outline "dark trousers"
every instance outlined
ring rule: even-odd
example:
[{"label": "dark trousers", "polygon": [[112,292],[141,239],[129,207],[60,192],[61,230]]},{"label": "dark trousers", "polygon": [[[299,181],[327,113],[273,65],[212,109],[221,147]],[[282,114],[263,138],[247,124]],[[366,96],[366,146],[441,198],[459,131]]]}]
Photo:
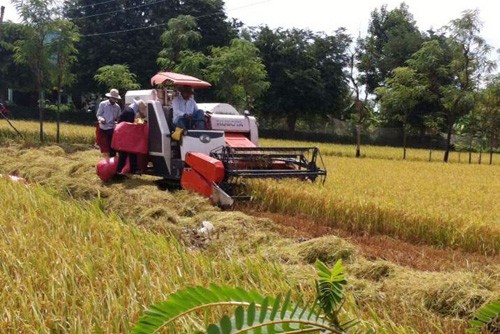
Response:
[{"label": "dark trousers", "polygon": [[101,129],[98,126],[97,130],[98,132],[96,141],[100,148],[102,153],[109,153],[109,156],[112,157],[116,156],[116,152],[111,146],[114,129],[105,130]]},{"label": "dark trousers", "polygon": [[137,171],[137,154],[127,153],[128,152],[119,151],[119,157],[118,161],[117,172],[120,173],[125,166],[126,165],[127,157],[129,158],[130,166],[130,173],[135,174]]},{"label": "dark trousers", "polygon": [[204,119],[205,115],[203,110],[196,110],[190,117],[186,117],[182,116],[177,120],[176,127],[179,127],[185,129],[205,129]]}]

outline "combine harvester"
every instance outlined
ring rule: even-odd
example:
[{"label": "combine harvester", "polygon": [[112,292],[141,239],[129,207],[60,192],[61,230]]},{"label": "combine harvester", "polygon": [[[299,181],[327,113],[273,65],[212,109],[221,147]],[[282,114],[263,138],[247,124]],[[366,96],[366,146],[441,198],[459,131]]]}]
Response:
[{"label": "combine harvester", "polygon": [[[185,130],[181,141],[175,141],[170,137],[175,128],[172,122],[173,114],[171,103],[174,91],[164,88],[147,90],[128,91],[125,96],[125,104],[132,103],[134,99],[143,99],[148,105],[147,122],[149,129],[148,165],[144,173],[162,177],[167,181],[179,183],[185,189],[193,191],[210,198],[216,204],[223,206],[231,206],[235,198],[246,197],[241,186],[242,180],[250,178],[293,178],[314,181],[318,179],[325,181],[326,173],[318,148],[314,147],[258,147],[258,131],[256,119],[247,112],[242,115],[231,105],[223,103],[198,103],[198,108],[205,111],[205,122],[203,130]],[[160,72],[151,78],[152,86],[158,85],[162,87],[187,85],[196,88],[211,87],[209,83],[190,76],[169,72]]]}]

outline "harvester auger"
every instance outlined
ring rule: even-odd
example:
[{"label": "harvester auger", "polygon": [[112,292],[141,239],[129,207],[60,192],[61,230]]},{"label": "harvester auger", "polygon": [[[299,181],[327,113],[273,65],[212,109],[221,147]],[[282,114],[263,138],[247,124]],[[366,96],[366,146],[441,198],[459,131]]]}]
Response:
[{"label": "harvester auger", "polygon": [[247,197],[240,188],[245,179],[266,178],[293,178],[312,181],[325,180],[327,174],[318,147],[258,147],[258,131],[256,119],[247,112],[242,115],[231,105],[223,103],[198,103],[198,108],[205,111],[204,130],[185,130],[181,141],[174,141],[171,136],[173,130],[171,100],[176,92],[164,87],[187,85],[196,88],[210,87],[209,83],[190,76],[169,72],[160,72],[151,79],[152,85],[160,85],[164,88],[126,92],[125,103],[132,103],[134,99],[142,99],[148,104],[147,123],[149,136],[147,162],[144,173],[159,176],[170,182],[180,182],[182,188],[194,191],[212,199],[214,203],[223,206],[231,206],[235,198]]}]

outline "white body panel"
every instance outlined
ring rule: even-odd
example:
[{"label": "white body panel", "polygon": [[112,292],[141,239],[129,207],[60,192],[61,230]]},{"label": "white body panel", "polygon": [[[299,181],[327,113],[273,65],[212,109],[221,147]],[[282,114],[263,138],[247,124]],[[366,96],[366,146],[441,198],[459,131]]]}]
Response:
[{"label": "white body panel", "polygon": [[181,150],[181,158],[184,162],[186,153],[191,152],[203,153],[210,156],[210,152],[225,145],[224,133],[223,131],[203,130],[188,130],[184,135],[182,139]]},{"label": "white body panel", "polygon": [[[228,104],[224,103],[207,103],[205,104],[197,104],[200,109],[211,112],[209,119],[211,130],[187,130],[183,136],[180,146],[180,158],[184,161],[186,152],[197,152],[204,153],[208,155],[214,150],[226,145],[224,135],[225,132],[242,133],[248,138],[258,147],[258,132],[256,119],[252,116],[238,114],[235,108]],[[160,157],[164,157],[166,165],[170,173],[172,173],[172,149],[180,143],[171,140],[171,133],[172,129],[169,128],[161,101],[157,97],[156,90],[152,89],[150,90],[136,90],[128,91],[125,95],[125,103],[132,103],[134,99],[142,99],[149,105],[153,107],[156,118],[156,122],[150,122],[150,136],[154,135],[155,138],[161,138],[161,143],[155,142],[150,142],[150,155]]]},{"label": "white body panel", "polygon": [[125,104],[130,104],[136,100],[141,99],[147,103],[149,101],[156,101],[158,100],[157,95],[157,93],[155,89],[150,89],[148,90],[131,90],[126,92],[125,97]]},{"label": "white body panel", "polygon": [[199,109],[209,112],[213,114],[226,115],[240,115],[236,109],[231,105],[227,103],[198,103],[197,105]]},{"label": "white body panel", "polygon": [[246,134],[249,139],[258,147],[258,134],[257,123],[255,117],[251,116],[235,115],[221,115],[215,114],[210,116],[210,125],[213,130],[218,130],[226,132],[231,132],[242,133]]}]

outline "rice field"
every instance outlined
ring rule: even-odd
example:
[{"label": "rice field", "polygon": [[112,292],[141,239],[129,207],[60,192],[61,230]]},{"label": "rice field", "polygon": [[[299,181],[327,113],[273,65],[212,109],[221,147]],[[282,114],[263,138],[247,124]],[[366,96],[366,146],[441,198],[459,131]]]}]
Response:
[{"label": "rice field", "polygon": [[[0,283],[4,287],[0,293],[0,332],[13,333],[86,332],[126,333],[146,306],[183,287],[213,283],[224,283],[258,290],[264,293],[292,290],[309,298],[314,291],[312,262],[317,257],[331,263],[342,257],[347,264],[349,276],[349,300],[345,307],[350,316],[362,320],[360,329],[372,328],[381,333],[444,333],[463,333],[467,315],[483,303],[500,297],[499,266],[438,272],[417,271],[382,261],[369,261],[361,256],[352,244],[333,235],[304,241],[280,237],[278,226],[269,220],[256,218],[232,211],[223,212],[209,205],[206,200],[183,191],[173,193],[159,190],[148,177],[133,177],[122,183],[106,185],[98,181],[93,168],[100,153],[77,146],[56,146],[26,147],[11,143],[0,146],[0,173],[5,174],[14,172],[29,179],[29,185],[14,184],[0,177],[0,193],[10,195],[0,197]],[[209,240],[196,233],[202,220],[211,220],[218,232]],[[179,325],[179,332],[184,332],[188,323]]]},{"label": "rice field", "polygon": [[498,166],[478,165],[447,164],[369,159],[358,160],[352,158],[324,157],[324,161],[329,174],[324,185],[303,183],[296,181],[253,182],[251,186],[257,200],[264,209],[291,214],[301,214],[331,226],[359,233],[391,235],[411,242],[422,243],[444,247],[452,247],[492,254],[497,254],[500,250],[500,170]]},{"label": "rice field", "polygon": [[[323,157],[331,156],[340,157],[355,157],[355,145],[349,145],[326,143],[306,142],[272,139],[264,139],[260,141],[260,146],[284,146],[288,147],[293,146],[315,146],[319,148]],[[361,145],[361,157],[365,158],[395,160],[403,160],[403,148],[384,146]],[[406,161],[416,161],[429,162],[429,149],[420,149],[408,148]],[[458,163],[469,164],[469,152],[455,152],[450,152],[449,163]],[[489,164],[489,153],[483,152],[480,159],[479,153],[475,152],[471,154],[471,164],[478,164],[481,159],[481,164]],[[443,162],[444,151],[438,150],[433,150],[431,154],[431,162]],[[500,165],[500,154],[494,152],[492,162],[495,165]]]},{"label": "rice field", "polygon": [[[134,176],[121,183],[102,184],[95,174],[95,164],[101,156],[93,147],[93,127],[62,126],[64,145],[37,145],[37,123],[17,123],[25,135],[25,141],[18,141],[0,121],[0,174],[16,174],[28,179],[30,185],[14,184],[0,177],[0,303],[0,333],[74,333],[78,332],[127,333],[144,308],[185,286],[223,283],[271,293],[290,289],[309,298],[314,291],[312,261],[316,258],[326,259],[330,263],[341,257],[348,267],[349,295],[345,308],[348,316],[361,319],[359,330],[373,329],[378,333],[465,333],[467,316],[483,303],[500,298],[500,262],[494,262],[498,257],[498,210],[499,179],[498,166],[458,164],[442,164],[414,161],[324,156],[329,175],[325,186],[290,181],[255,184],[256,198],[263,209],[302,216],[314,223],[327,224],[362,234],[390,235],[417,244],[428,244],[490,254],[492,261],[485,265],[434,271],[418,270],[380,260],[374,261],[361,255],[350,241],[331,235],[308,240],[285,238],[281,235],[282,228],[269,219],[255,218],[236,211],[219,211],[202,198],[184,191],[172,192],[159,190],[148,176]],[[208,239],[196,233],[202,220],[214,222],[217,233]],[[188,324],[202,325],[194,318],[191,323],[178,323],[178,332],[185,332]],[[47,135],[52,139],[54,126],[47,124]]]},{"label": "rice field", "polygon": [[[351,145],[331,144],[282,140],[264,138],[260,140],[260,146],[300,146],[307,145],[319,147],[321,152],[322,156],[349,157],[355,157],[355,146]],[[65,143],[88,144],[94,144],[95,132],[95,128],[91,126],[86,126],[61,123],[61,141]],[[402,148],[362,145],[361,149],[362,157],[367,158],[395,160],[402,160],[403,153]],[[37,142],[39,139],[39,123],[32,121],[24,121],[12,120],[13,125],[24,135],[24,140],[30,142]],[[409,148],[407,151],[407,161],[429,161],[429,150],[423,149],[413,149]],[[15,139],[17,135],[7,122],[0,119],[0,140]],[[48,142],[55,142],[56,134],[56,124],[51,122],[46,122],[44,125],[44,132]],[[469,153],[465,152],[450,152],[450,162],[468,164]],[[434,150],[431,157],[433,162],[442,162],[444,151]],[[481,159],[482,164],[489,164],[489,153],[483,152]],[[493,156],[493,165],[500,165],[500,154],[496,153]],[[472,153],[472,164],[478,164],[479,160],[479,153]]]},{"label": "rice field", "polygon": [[[60,125],[60,140],[64,143],[87,144],[94,144],[95,134],[95,127],[62,123]],[[15,120],[11,120],[11,122],[14,126],[23,136],[22,141],[27,142],[39,142],[39,123],[34,121]],[[0,141],[13,140],[21,140],[13,128],[4,120],[0,118]],[[48,142],[56,142],[56,123],[50,122],[44,122],[44,130],[45,140]]]},{"label": "rice field", "polygon": [[156,301],[164,299],[171,292],[186,286],[204,284],[208,282],[237,285],[252,289],[255,285],[250,277],[258,280],[259,289],[270,291],[275,288],[286,289],[282,270],[257,258],[250,262],[241,258],[211,259],[197,252],[190,252],[171,235],[161,235],[145,230],[134,224],[125,224],[121,218],[114,214],[104,214],[100,201],[81,202],[61,198],[57,191],[33,185],[26,187],[0,178],[0,193],[10,196],[0,196],[0,301],[0,333],[76,333],[83,332],[126,333],[145,307]]}]

